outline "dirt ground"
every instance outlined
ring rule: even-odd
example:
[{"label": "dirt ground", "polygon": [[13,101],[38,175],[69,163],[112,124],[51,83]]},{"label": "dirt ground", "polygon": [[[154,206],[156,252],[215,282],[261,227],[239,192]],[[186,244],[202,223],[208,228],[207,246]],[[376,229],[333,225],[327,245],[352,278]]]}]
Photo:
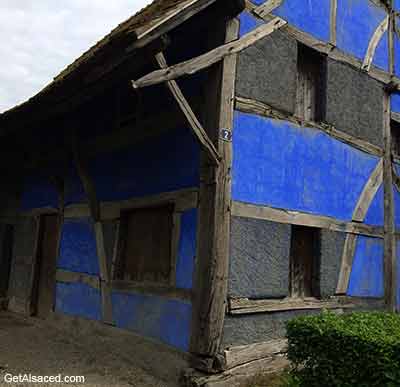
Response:
[{"label": "dirt ground", "polygon": [[[16,384],[4,383],[5,374],[59,375],[85,375],[85,384],[50,384],[54,386],[59,385],[110,386],[171,387],[177,384],[158,380],[137,365],[132,358],[132,353],[126,352],[121,354],[120,347],[129,340],[129,335],[116,343],[113,334],[98,332],[94,335],[88,335],[86,331],[72,333],[63,330],[53,321],[46,321],[35,318],[27,318],[6,312],[0,312],[0,385],[11,386]],[[136,355],[140,357],[140,348]],[[29,386],[34,384],[19,384]]]}]

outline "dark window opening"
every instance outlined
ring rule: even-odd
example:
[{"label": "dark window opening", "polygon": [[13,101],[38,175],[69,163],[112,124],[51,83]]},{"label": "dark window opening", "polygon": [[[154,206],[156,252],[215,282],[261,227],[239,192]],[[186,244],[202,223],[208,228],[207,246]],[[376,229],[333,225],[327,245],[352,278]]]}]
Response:
[{"label": "dark window opening", "polygon": [[324,120],[326,87],[326,61],[324,57],[316,51],[301,44],[298,44],[298,67],[297,86],[296,109],[296,116],[304,120],[309,121],[320,122]]},{"label": "dark window opening", "polygon": [[121,215],[118,262],[116,262],[116,266],[114,274],[115,279],[130,281],[163,284],[169,284],[172,269],[171,264],[171,244],[172,222],[173,206],[167,205],[162,207],[135,209]]},{"label": "dark window opening", "polygon": [[316,297],[320,297],[320,281],[319,277],[320,267],[320,230],[316,228],[301,226],[293,226],[292,230],[290,256],[290,286],[289,293],[291,297],[295,298]]},{"label": "dark window opening", "polygon": [[395,155],[400,156],[400,123],[394,120],[391,120],[391,136],[392,150]]}]

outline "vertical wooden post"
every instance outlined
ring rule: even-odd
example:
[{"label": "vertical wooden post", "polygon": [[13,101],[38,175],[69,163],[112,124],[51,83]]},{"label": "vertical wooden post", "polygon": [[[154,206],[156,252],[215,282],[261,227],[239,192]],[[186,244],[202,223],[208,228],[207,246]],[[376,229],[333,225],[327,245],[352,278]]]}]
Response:
[{"label": "vertical wooden post", "polygon": [[389,311],[396,311],[396,242],[395,233],[394,210],[393,182],[392,171],[392,155],[390,117],[390,95],[386,91],[384,96],[383,111],[384,149],[383,172],[384,198],[384,284],[385,302]]},{"label": "vertical wooden post", "polygon": [[[207,97],[208,106],[215,111],[215,107],[219,106],[217,116],[207,115],[208,127],[213,132],[209,135],[214,142],[221,157],[220,165],[215,167],[203,153],[201,167],[201,175],[197,249],[197,257],[194,293],[191,345],[191,352],[199,355],[212,357],[218,352],[223,328],[226,305],[229,264],[231,184],[232,144],[233,113],[234,105],[234,89],[236,73],[236,54],[225,58],[221,67],[210,69],[209,80],[213,86]],[[238,37],[238,21],[234,19],[226,22],[224,34],[226,43]]]}]

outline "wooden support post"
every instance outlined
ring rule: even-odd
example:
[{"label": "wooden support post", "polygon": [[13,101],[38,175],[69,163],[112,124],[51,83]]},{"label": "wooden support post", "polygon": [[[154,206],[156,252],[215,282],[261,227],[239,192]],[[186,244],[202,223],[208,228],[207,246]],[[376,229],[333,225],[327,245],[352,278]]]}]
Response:
[{"label": "wooden support post", "polygon": [[113,323],[112,314],[111,293],[109,273],[104,242],[104,233],[103,226],[101,219],[100,205],[98,201],[94,184],[89,174],[88,169],[80,151],[78,142],[75,135],[72,142],[72,150],[75,164],[89,202],[91,216],[94,222],[94,228],[96,240],[96,245],[100,271],[100,286],[102,302],[102,316],[103,322],[112,325]]},{"label": "wooden support post", "polygon": [[[216,127],[213,137],[217,145],[217,149],[221,156],[221,161],[219,167],[211,166],[202,158],[202,179],[200,189],[197,260],[194,290],[194,299],[192,323],[191,352],[198,355],[212,357],[218,353],[224,322],[227,298],[227,282],[229,263],[230,213],[231,192],[232,134],[233,124],[234,90],[237,57],[233,55],[225,58],[221,67],[213,69],[208,80],[219,89],[210,88],[208,105],[215,113],[215,106],[219,107],[215,118],[211,112],[208,116],[210,128]],[[228,21],[224,33],[226,42],[237,39],[239,26],[237,19]]]},{"label": "wooden support post", "polygon": [[394,209],[393,184],[392,168],[391,143],[390,112],[390,95],[385,91],[383,109],[383,126],[384,150],[383,173],[384,197],[384,273],[385,303],[390,311],[396,311],[396,241],[395,232]]},{"label": "wooden support post", "polygon": [[337,42],[337,0],[331,0],[330,17],[330,43],[334,46],[336,46]]}]

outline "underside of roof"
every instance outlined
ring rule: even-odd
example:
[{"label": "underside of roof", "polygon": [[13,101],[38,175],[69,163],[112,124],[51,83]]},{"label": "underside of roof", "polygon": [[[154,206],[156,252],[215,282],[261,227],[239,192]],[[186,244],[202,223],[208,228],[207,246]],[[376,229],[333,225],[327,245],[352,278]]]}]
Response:
[{"label": "underside of roof", "polygon": [[58,99],[54,96],[63,97],[63,85],[67,80],[76,79],[77,74],[84,73],[102,63],[104,58],[108,58],[116,53],[134,53],[164,33],[173,28],[216,1],[217,0],[154,0],[152,3],[119,25],[66,68],[57,76],[42,90],[37,94],[25,102],[7,111],[0,115],[0,129],[9,118],[24,113],[33,108],[40,102]]}]

